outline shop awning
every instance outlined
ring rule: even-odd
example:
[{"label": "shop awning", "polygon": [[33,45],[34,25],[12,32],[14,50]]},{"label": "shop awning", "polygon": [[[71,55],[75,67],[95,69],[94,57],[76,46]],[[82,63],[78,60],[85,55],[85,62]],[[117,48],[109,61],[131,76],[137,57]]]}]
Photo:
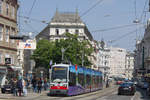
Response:
[{"label": "shop awning", "polygon": [[21,66],[8,66],[11,68],[15,71],[19,71],[23,69],[22,68]]}]

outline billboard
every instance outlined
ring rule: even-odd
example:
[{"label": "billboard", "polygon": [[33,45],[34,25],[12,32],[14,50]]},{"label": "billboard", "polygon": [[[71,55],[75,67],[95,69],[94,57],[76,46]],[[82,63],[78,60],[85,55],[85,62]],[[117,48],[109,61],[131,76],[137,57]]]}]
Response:
[{"label": "billboard", "polygon": [[25,42],[19,42],[18,50],[19,49],[36,49],[36,41],[34,40],[28,40]]}]

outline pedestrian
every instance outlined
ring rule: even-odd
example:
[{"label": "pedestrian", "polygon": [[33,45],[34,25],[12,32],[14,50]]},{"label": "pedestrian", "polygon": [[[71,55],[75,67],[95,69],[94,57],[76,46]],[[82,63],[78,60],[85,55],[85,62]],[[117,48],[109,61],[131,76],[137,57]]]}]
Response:
[{"label": "pedestrian", "polygon": [[27,96],[27,90],[26,86],[26,82],[23,78],[22,82],[23,88],[23,95],[26,96]]},{"label": "pedestrian", "polygon": [[44,81],[44,89],[46,92],[48,85],[47,78],[45,78]]},{"label": "pedestrian", "polygon": [[35,76],[32,80],[32,84],[33,92],[35,92],[36,94],[37,90],[37,80]]},{"label": "pedestrian", "polygon": [[17,83],[17,79],[15,78],[13,78],[12,82],[12,86],[13,94],[14,96],[18,96],[18,94]]},{"label": "pedestrian", "polygon": [[106,88],[110,87],[109,86],[109,80],[107,80],[106,83]]},{"label": "pedestrian", "polygon": [[41,93],[42,85],[42,81],[41,77],[38,81],[38,93]]},{"label": "pedestrian", "polygon": [[17,86],[19,94],[20,97],[23,89],[22,83],[22,79],[19,79],[17,82]]}]

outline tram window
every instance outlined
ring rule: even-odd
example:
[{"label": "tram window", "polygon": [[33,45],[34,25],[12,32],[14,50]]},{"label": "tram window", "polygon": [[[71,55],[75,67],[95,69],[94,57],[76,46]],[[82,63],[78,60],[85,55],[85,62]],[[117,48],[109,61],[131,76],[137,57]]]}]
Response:
[{"label": "tram window", "polygon": [[99,79],[100,79],[100,83],[102,83],[102,76],[100,76]]},{"label": "tram window", "polygon": [[84,86],[84,74],[79,73],[78,75],[78,79],[80,80],[78,80],[80,85]]},{"label": "tram window", "polygon": [[93,74],[92,76],[92,83],[94,86],[95,82],[95,78]]},{"label": "tram window", "polygon": [[89,85],[91,84],[91,80],[90,75],[87,74],[86,77],[86,84]]},{"label": "tram window", "polygon": [[99,84],[99,76],[96,76],[97,84]]},{"label": "tram window", "polygon": [[75,86],[76,84],[76,74],[71,72],[69,72],[69,86]]}]

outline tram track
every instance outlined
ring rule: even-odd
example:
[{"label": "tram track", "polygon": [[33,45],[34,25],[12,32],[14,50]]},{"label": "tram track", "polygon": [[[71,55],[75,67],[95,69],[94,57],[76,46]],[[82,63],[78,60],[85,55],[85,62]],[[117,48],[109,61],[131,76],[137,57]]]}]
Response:
[{"label": "tram track", "polygon": [[90,97],[88,98],[92,97],[92,99],[90,100],[95,100],[102,97],[114,92],[115,91],[117,90],[117,86],[113,86],[115,87],[107,88],[103,89],[98,91],[87,93],[79,95],[67,97],[61,96],[47,96],[47,94],[41,95],[37,97],[31,99],[34,100],[84,100],[82,99],[86,98]]},{"label": "tram track", "polygon": [[[107,90],[103,91],[95,91],[98,93],[93,92],[89,94],[85,95],[84,95],[81,97],[75,97],[72,99],[70,100],[80,100],[84,98],[89,98],[87,97],[96,96],[91,99],[94,100],[95,100],[102,97],[107,95],[117,90],[117,87],[115,87],[110,89],[109,87]],[[61,98],[60,100],[62,100]]]},{"label": "tram track", "polygon": [[112,87],[114,88],[108,88],[104,90],[101,90],[89,93],[79,95],[75,96],[67,97],[60,98],[62,97],[53,99],[52,98],[49,100],[82,100],[83,98],[87,98],[93,96],[93,95],[96,96],[91,99],[93,100],[93,98],[96,99],[97,99],[104,96],[108,95],[108,93],[111,93],[117,90],[117,87]]}]

